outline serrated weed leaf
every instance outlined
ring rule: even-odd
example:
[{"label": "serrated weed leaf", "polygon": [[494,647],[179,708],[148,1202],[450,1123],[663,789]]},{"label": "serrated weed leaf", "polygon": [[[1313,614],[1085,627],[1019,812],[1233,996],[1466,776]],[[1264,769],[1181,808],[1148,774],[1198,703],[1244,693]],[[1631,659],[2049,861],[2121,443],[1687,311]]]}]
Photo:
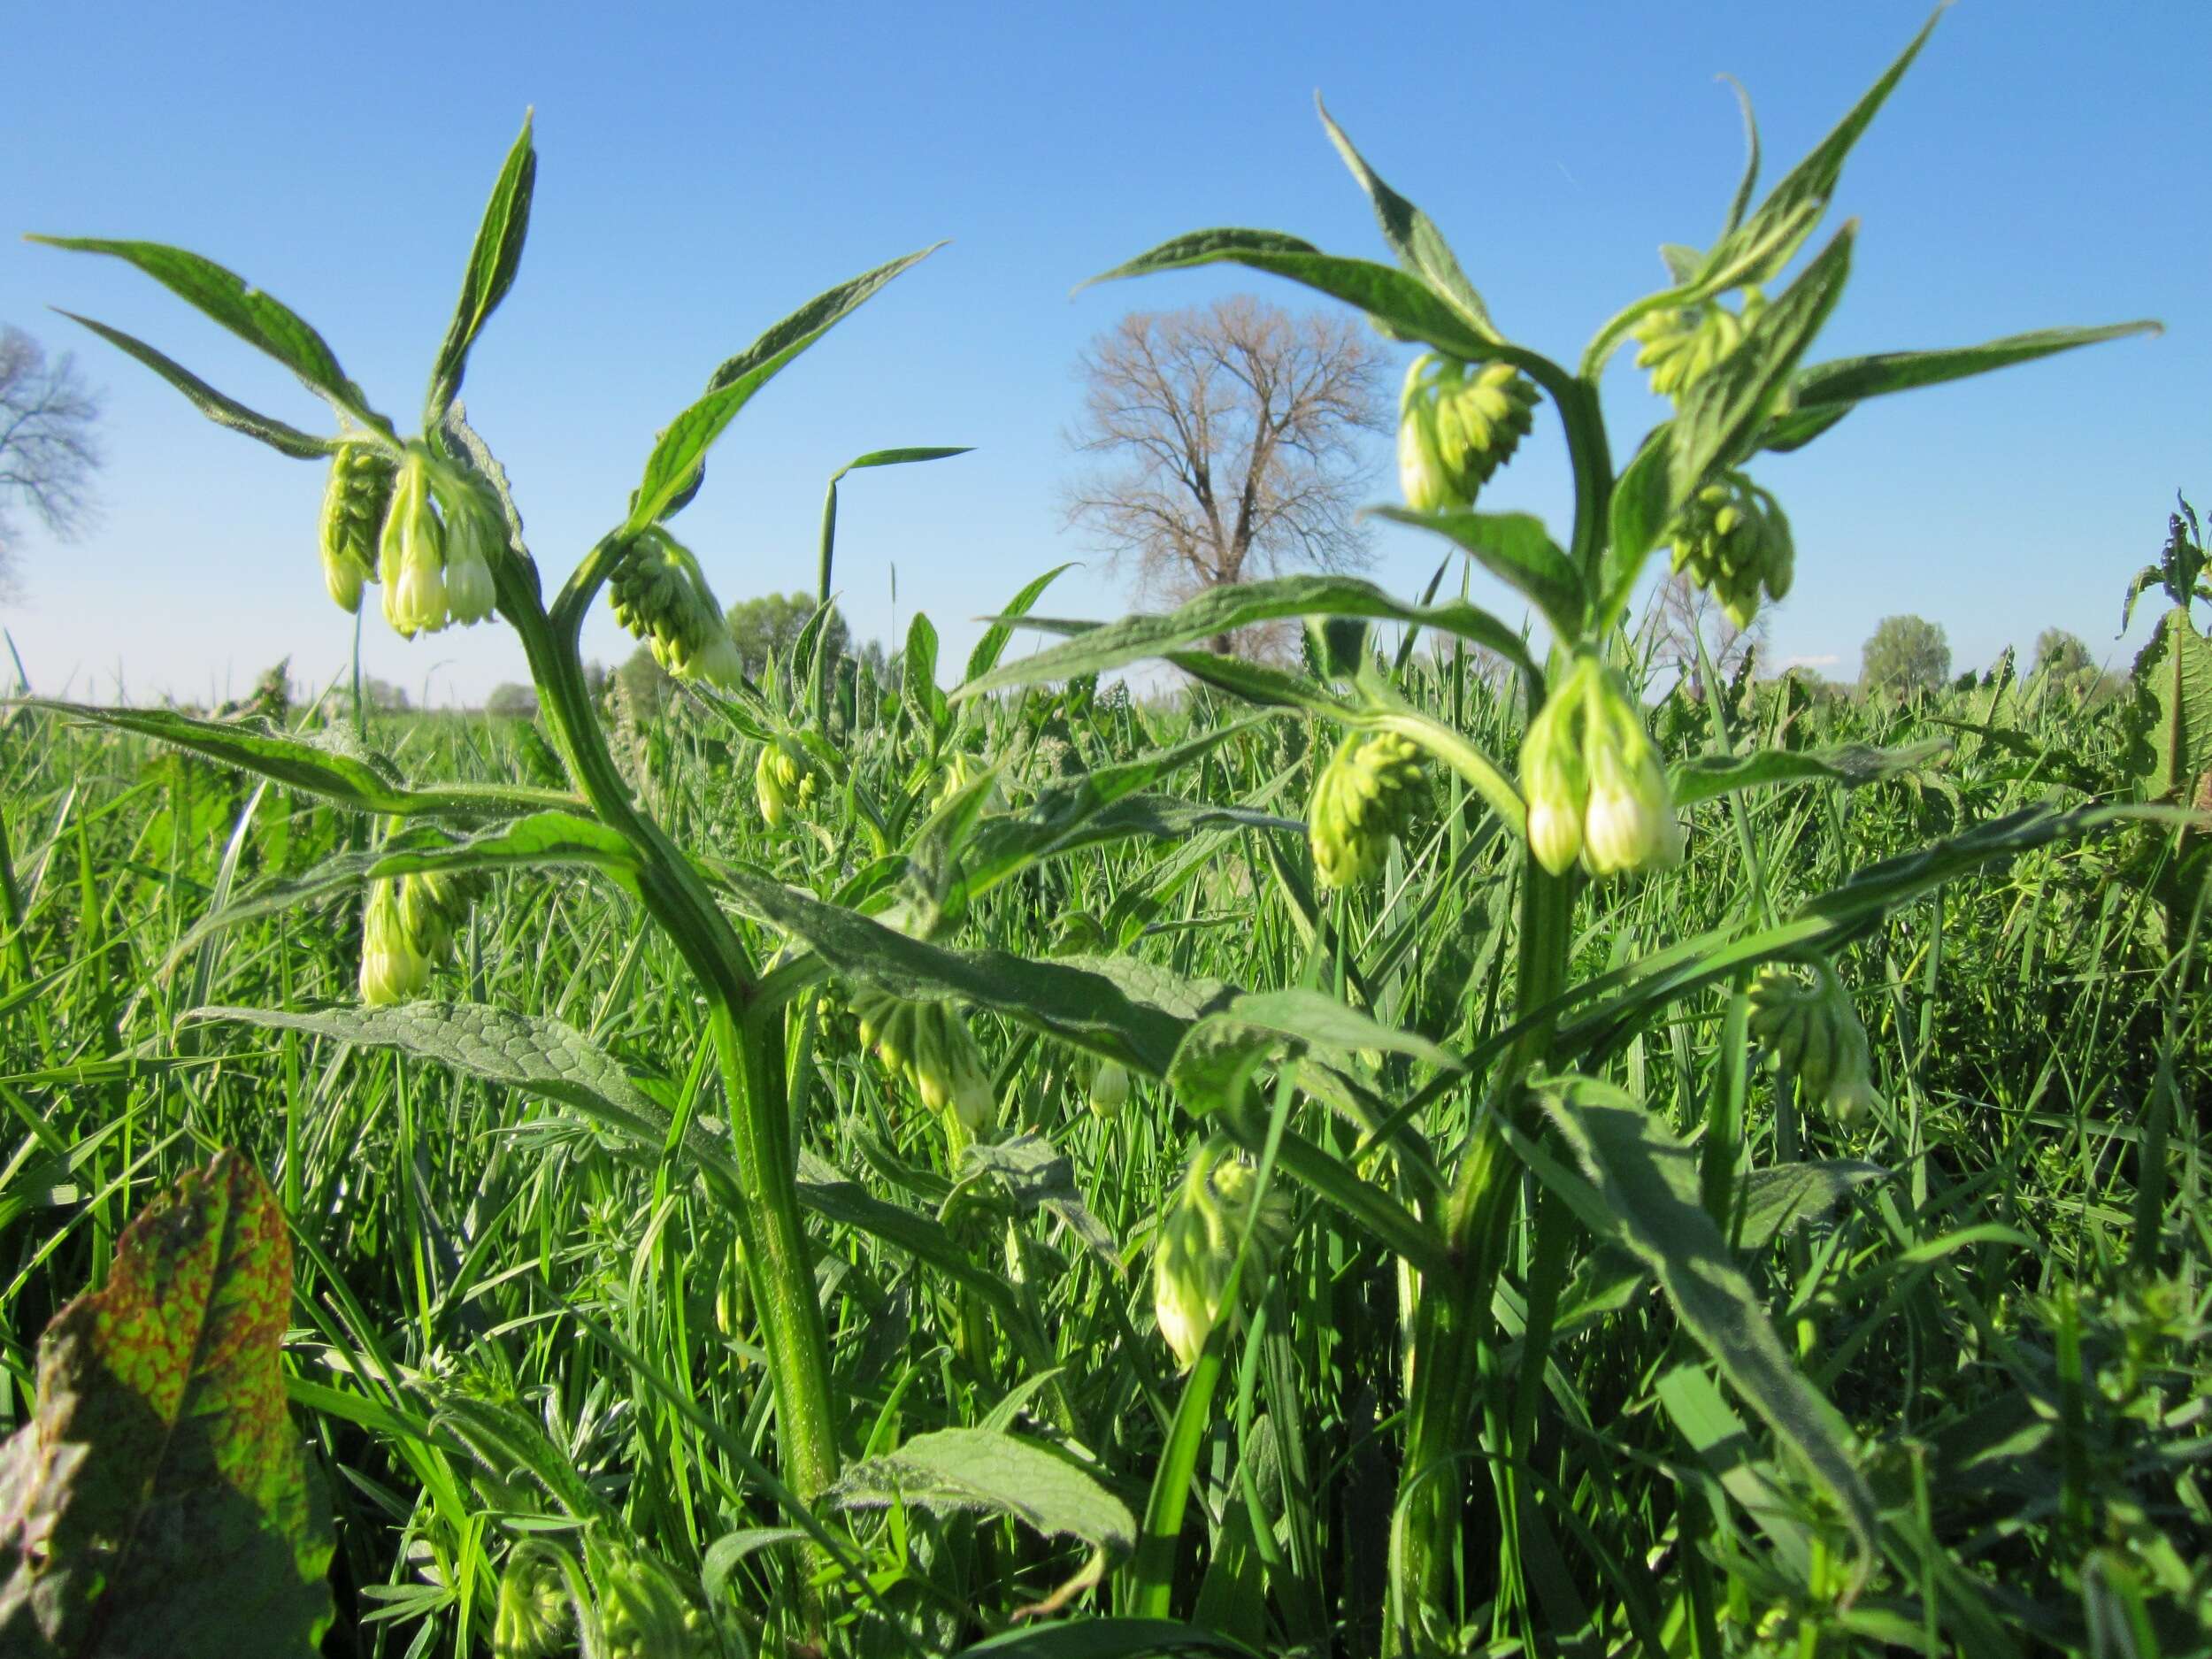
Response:
[{"label": "serrated weed leaf", "polygon": [[38,1414],[0,1450],[0,1647],[15,1654],[311,1656],[333,1615],[325,1574],[333,1551],[331,1524],[288,1413],[280,1355],[293,1291],[290,1237],[274,1194],[242,1156],[225,1152],[150,1205],[120,1238],[109,1284],[65,1307],[40,1340]]}]

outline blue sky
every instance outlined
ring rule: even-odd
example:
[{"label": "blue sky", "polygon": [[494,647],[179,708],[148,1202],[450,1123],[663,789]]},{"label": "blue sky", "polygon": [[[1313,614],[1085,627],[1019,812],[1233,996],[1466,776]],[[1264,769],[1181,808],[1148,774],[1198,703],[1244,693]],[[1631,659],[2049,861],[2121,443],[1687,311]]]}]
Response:
[{"label": "blue sky", "polygon": [[[1337,251],[1384,257],[1367,209],[1314,119],[1317,88],[1381,173],[1439,220],[1509,334],[1570,361],[1604,316],[1660,282],[1657,243],[1710,242],[1741,160],[1735,105],[1717,72],[1740,76],[1759,108],[1771,180],[1824,132],[1923,20],[1920,0],[1664,8],[1632,3],[1377,9],[1240,2],[1214,5],[718,7],[21,7],[10,20],[2,220],[14,229],[171,240],[217,258],[306,314],[385,409],[414,411],[485,193],[526,105],[537,109],[538,199],[521,279],[472,359],[466,401],[514,479],[539,563],[555,581],[621,511],[657,429],[695,395],[711,366],[811,294],[900,251],[953,239],[787,372],[721,441],[705,491],[680,523],[724,599],[810,586],[822,480],[851,455],[887,445],[970,443],[973,456],[856,477],[844,494],[838,585],[856,634],[887,637],[927,610],[957,664],[984,615],[1047,565],[1086,555],[1058,518],[1078,349],[1129,308],[1171,309],[1240,288],[1302,305],[1303,292],[1251,273],[1204,272],[1070,290],[1171,234],[1224,223],[1290,230]],[[1830,224],[1862,218],[1853,282],[1819,355],[1959,343],[2042,326],[2161,317],[2168,332],[1867,407],[1807,452],[1760,464],[1796,526],[1800,579],[1773,625],[1776,649],[1847,675],[1880,616],[1913,611],[1944,623],[1962,667],[2061,623],[2115,659],[2121,588],[2156,549],[2177,488],[2212,502],[2212,8],[2191,0],[2119,7],[1972,0],[1955,6],[1852,161]],[[324,598],[313,547],[320,472],[213,428],[151,376],[43,309],[63,304],[151,340],[245,402],[307,426],[322,407],[281,372],[124,266],[10,241],[0,244],[0,316],[77,355],[107,399],[102,520],[74,545],[25,537],[19,595],[0,610],[37,689],[92,696],[221,695],[287,653],[307,681],[344,672],[352,624]],[[402,643],[369,610],[367,669],[442,703],[522,676],[519,650],[493,626]],[[1486,499],[1567,519],[1566,473],[1550,424]],[[1378,581],[1412,593],[1443,547],[1396,530],[1379,538]],[[1623,449],[1661,412],[1622,358],[1606,391]],[[1063,578],[1053,614],[1119,615],[1126,595],[1087,569]],[[601,608],[586,640],[610,661],[631,647]],[[1479,578],[1475,591],[1517,619],[1511,596]]]}]

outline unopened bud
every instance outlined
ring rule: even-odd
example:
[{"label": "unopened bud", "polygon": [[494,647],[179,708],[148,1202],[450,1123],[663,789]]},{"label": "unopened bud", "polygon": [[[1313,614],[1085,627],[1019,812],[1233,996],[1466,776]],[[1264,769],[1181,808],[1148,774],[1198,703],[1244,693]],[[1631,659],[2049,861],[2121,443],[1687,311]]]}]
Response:
[{"label": "unopened bud", "polygon": [[1763,296],[1755,289],[1747,289],[1743,311],[1739,314],[1710,298],[1691,306],[1666,308],[1646,314],[1630,332],[1641,344],[1636,365],[1650,371],[1652,388],[1655,394],[1678,399],[1735,351],[1742,342],[1747,330],[1765,307]]},{"label": "unopened bud", "polygon": [[1344,737],[1317,780],[1308,813],[1309,840],[1317,873],[1325,886],[1342,887],[1367,879],[1379,870],[1393,840],[1407,827],[1419,795],[1422,780],[1420,750],[1410,740],[1392,732],[1363,735],[1355,733]]},{"label": "unopened bud", "polygon": [[1538,391],[1534,384],[1510,364],[1494,363],[1477,367],[1439,353],[1424,353],[1410,365],[1402,391],[1399,449],[1402,489],[1409,508],[1429,512],[1466,509],[1489,478],[1509,458],[1522,438],[1532,429]]},{"label": "unopened bud", "polygon": [[450,617],[444,577],[444,530],[438,518],[429,488],[427,456],[419,445],[411,444],[405,459],[400,464],[379,542],[379,559],[387,620],[404,637],[443,629]]},{"label": "unopened bud", "polygon": [[732,687],[742,682],[742,661],[729,634],[727,623],[693,554],[659,526],[653,526],[634,537],[610,580],[611,601],[618,620],[635,636],[647,640],[657,660],[676,679],[701,679]]},{"label": "unopened bud", "polygon": [[1740,629],[1748,627],[1756,611],[1762,587],[1769,598],[1778,601],[1789,593],[1793,576],[1793,541],[1788,522],[1773,496],[1740,472],[1724,472],[1696,491],[1678,512],[1668,531],[1674,549],[1672,565],[1720,600],[1732,623]]},{"label": "unopened bud", "polygon": [[359,992],[363,1004],[372,1007],[388,1006],[415,996],[426,986],[432,964],[415,946],[402,913],[398,881],[385,879],[372,883],[365,905]]},{"label": "unopened bud", "polygon": [[1292,1217],[1288,1202],[1276,1190],[1257,1202],[1257,1171],[1231,1153],[1229,1142],[1217,1136],[1197,1152],[1179,1193],[1163,1219],[1155,1254],[1155,1316],[1163,1334],[1184,1371],[1195,1364],[1214,1326],[1225,1314],[1228,1278],[1240,1242],[1249,1233],[1246,1286],[1262,1284],[1290,1238]]},{"label": "unopened bud", "polygon": [[334,603],[349,613],[358,612],[363,584],[373,578],[380,532],[388,512],[397,467],[388,454],[366,443],[346,443],[333,455],[319,523],[320,557],[327,590]]},{"label": "unopened bud", "polygon": [[1563,875],[1581,854],[1589,795],[1587,773],[1583,757],[1584,704],[1594,669],[1587,659],[1580,659],[1533,718],[1524,738],[1520,758],[1521,786],[1527,810],[1526,833],[1532,855],[1551,875]]},{"label": "unopened bud", "polygon": [[437,474],[437,488],[444,508],[447,598],[452,619],[469,626],[481,621],[492,615],[497,600],[492,561],[504,555],[504,527],[496,507],[480,488],[465,475],[447,470]]},{"label": "unopened bud", "polygon": [[1126,1068],[1118,1061],[1101,1061],[1092,1072],[1087,1090],[1087,1102],[1093,1114],[1102,1119],[1111,1119],[1118,1116],[1125,1105],[1130,1093],[1130,1079]]}]

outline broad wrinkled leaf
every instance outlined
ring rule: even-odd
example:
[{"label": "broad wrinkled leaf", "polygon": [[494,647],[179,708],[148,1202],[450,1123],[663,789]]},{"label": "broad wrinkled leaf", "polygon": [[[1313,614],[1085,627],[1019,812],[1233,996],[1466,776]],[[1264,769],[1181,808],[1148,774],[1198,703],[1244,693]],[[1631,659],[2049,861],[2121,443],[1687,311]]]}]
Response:
[{"label": "broad wrinkled leaf", "polygon": [[1801,1224],[1824,1213],[1858,1187],[1887,1179],[1890,1172],[1878,1164],[1859,1160],[1838,1159],[1783,1164],[1752,1170],[1745,1183],[1739,1247],[1747,1251],[1760,1251]]},{"label": "broad wrinkled leaf", "polygon": [[1256,623],[1309,616],[1336,616],[1407,622],[1468,639],[1521,665],[1528,657],[1519,633],[1479,608],[1459,601],[1427,607],[1407,604],[1363,580],[1316,574],[1217,587],[1164,615],[1133,616],[1104,626],[1032,618],[1029,626],[1072,634],[1074,637],[968,682],[952,695],[963,700],[1011,687],[1097,673],[1182,649]]},{"label": "broad wrinkled leaf", "polygon": [[1038,1443],[1007,1432],[979,1428],[952,1428],[916,1435],[894,1452],[853,1464],[825,1498],[838,1508],[872,1508],[901,1503],[946,1510],[983,1511],[1013,1516],[1045,1536],[1071,1536],[1097,1548],[1125,1555],[1135,1548],[1135,1520],[1128,1507],[1073,1461]]},{"label": "broad wrinkled leaf", "polygon": [[1078,1240],[1112,1268],[1118,1269],[1118,1256],[1112,1235],[1089,1208],[1075,1183],[1073,1166],[1067,1155],[1035,1131],[1025,1131],[1000,1141],[971,1143],[963,1152],[956,1186],[983,1179],[995,1180],[1024,1211],[1041,1210],[1061,1221]]},{"label": "broad wrinkled leaf", "polygon": [[1697,1154],[1671,1135],[1662,1120],[1617,1088],[1587,1079],[1561,1079],[1540,1087],[1544,1107],[1618,1221],[1620,1240],[1650,1266],[1683,1325],[1775,1433],[1796,1452],[1841,1509],[1862,1548],[1857,1575],[1863,1580],[1875,1547],[1877,1514],[1874,1498],[1854,1459],[1847,1426],[1790,1361],[1762,1303],[1702,1205]]},{"label": "broad wrinkled leaf", "polygon": [[752,346],[718,366],[705,394],[675,419],[659,436],[646,465],[626,527],[634,533],[675,511],[696,492],[705,454],[759,388],[887,283],[934,251],[933,245],[878,267],[818,296],[764,333]]},{"label": "broad wrinkled leaf", "polygon": [[311,1656],[334,1613],[325,1577],[333,1552],[331,1525],[288,1409],[280,1356],[293,1291],[290,1239],[275,1196],[245,1158],[227,1151],[150,1204],[121,1236],[108,1285],[65,1307],[39,1341],[38,1412],[0,1451],[0,1647],[13,1655]]},{"label": "broad wrinkled leaf", "polygon": [[75,313],[64,311],[60,312],[141,362],[167,381],[217,425],[250,435],[291,458],[315,459],[328,456],[336,446],[333,440],[313,436],[275,419],[260,414],[215,388],[155,348],[119,330]]},{"label": "broad wrinkled leaf", "polygon": [[373,419],[360,388],[346,378],[330,348],[315,329],[281,303],[214,262],[186,250],[152,242],[82,238],[33,236],[27,240],[65,250],[105,255],[124,260],[157,280],[216,322],[286,365],[335,406],[367,424]]},{"label": "broad wrinkled leaf", "polygon": [[428,403],[433,426],[460,390],[469,352],[477,336],[512,285],[525,244],[534,191],[536,165],[531,117],[527,113],[521,132],[510,150],[482,217],[471,253],[457,308],[434,365]]}]

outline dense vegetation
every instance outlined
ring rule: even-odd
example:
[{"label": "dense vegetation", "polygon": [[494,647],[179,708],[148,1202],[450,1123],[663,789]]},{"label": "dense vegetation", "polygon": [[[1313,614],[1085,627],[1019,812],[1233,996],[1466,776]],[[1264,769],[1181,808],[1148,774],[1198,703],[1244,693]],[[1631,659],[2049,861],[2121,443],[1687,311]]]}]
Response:
[{"label": "dense vegetation", "polygon": [[[505,718],[407,715],[360,691],[295,710],[278,676],[223,716],[24,702],[0,725],[0,1092],[17,1125],[0,1192],[12,1435],[0,1452],[0,1641],[20,1653],[711,1654],[1564,1654],[2202,1652],[2212,1634],[2204,1104],[2212,1071],[2202,934],[2212,787],[2212,584],[2193,515],[2130,588],[2168,605],[2124,692],[2057,650],[2032,674],[1847,695],[1713,669],[1668,689],[1623,621],[1660,551],[1740,630],[1789,589],[1796,551],[1780,503],[1744,469],[1810,442],[1866,401],[2141,331],[2126,324],[1833,363],[1804,360],[1849,273],[1851,226],[1801,262],[1844,160],[1917,46],[1755,207],[1757,155],[1710,250],[1668,249],[1669,285],[1607,322],[1572,369],[1504,335],[1434,227],[1330,127],[1400,265],[1337,257],[1277,233],[1217,229],[1171,241],[1113,275],[1234,260],[1347,299],[1423,353],[1404,383],[1398,518],[1454,544],[1418,604],[1341,575],[1232,584],[1010,657],[1053,573],[1017,594],[955,677],[922,618],[893,667],[830,650],[833,513],[814,614],[771,658],[749,663],[695,555],[672,531],[714,442],[760,386],[920,254],[823,294],[725,365],[657,439],[625,514],[551,594],[497,462],[456,403],[471,345],[516,276],[536,165],[526,127],[495,186],[414,437],[402,435],[302,319],[217,265],[156,243],[61,242],[131,263],[295,370],[337,416],[322,438],[241,406],[144,343],[92,324],[224,424],[330,471],[321,548],[330,596],[412,635],[496,617],[520,638],[534,684]],[[1472,505],[1541,414],[1559,422],[1576,480],[1570,528]],[[1607,361],[1631,343],[1674,410],[1616,471],[1600,398]],[[587,677],[578,628],[602,590],[668,678]],[[1549,649],[1466,597],[1478,565],[1525,597]],[[1279,665],[1198,649],[1286,623],[1303,651]],[[1148,704],[1110,677],[1158,658],[1189,678]]]}]

